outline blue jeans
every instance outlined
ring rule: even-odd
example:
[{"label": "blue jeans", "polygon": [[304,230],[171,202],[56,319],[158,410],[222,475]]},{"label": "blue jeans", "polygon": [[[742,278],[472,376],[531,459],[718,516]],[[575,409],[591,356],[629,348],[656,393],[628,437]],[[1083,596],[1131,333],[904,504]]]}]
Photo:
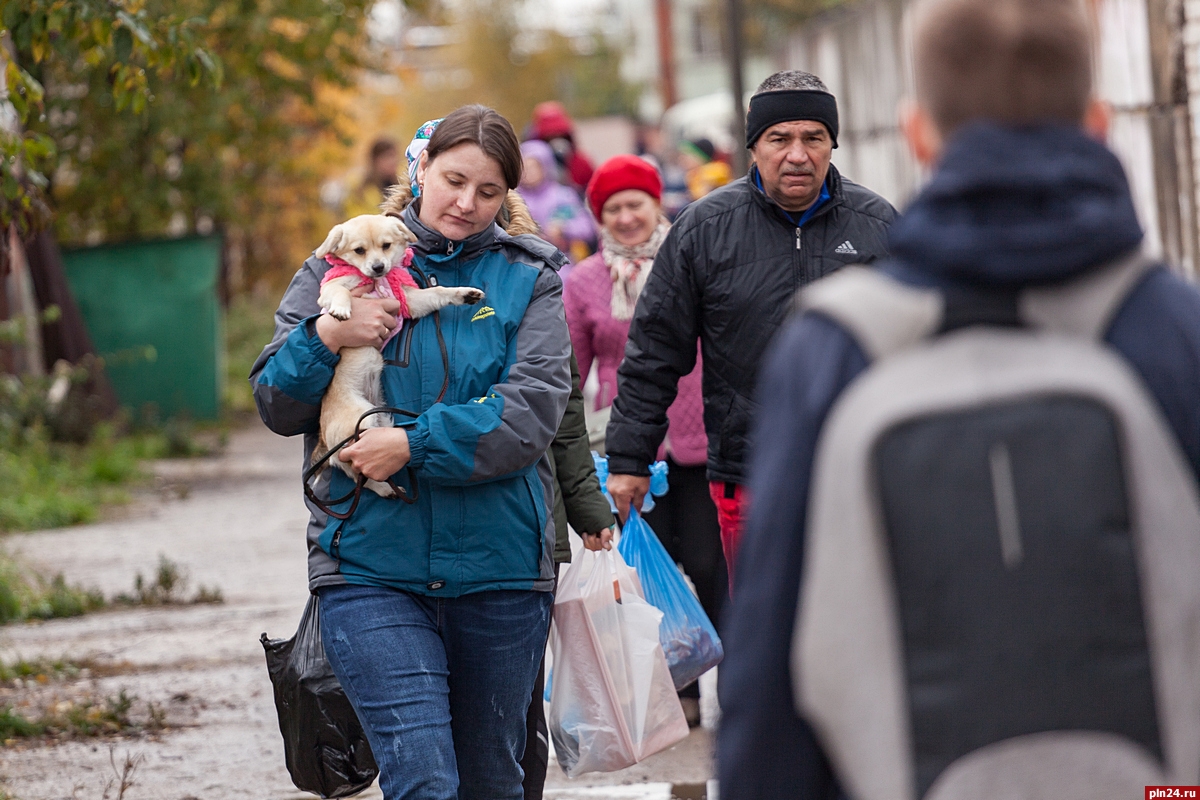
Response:
[{"label": "blue jeans", "polygon": [[387,800],[521,800],[523,774],[519,764],[525,748],[526,713],[545,645],[553,594],[529,591],[492,591],[452,598],[430,598],[391,589],[353,584],[320,588],[322,639],[331,665],[362,722],[380,770],[380,786]]}]

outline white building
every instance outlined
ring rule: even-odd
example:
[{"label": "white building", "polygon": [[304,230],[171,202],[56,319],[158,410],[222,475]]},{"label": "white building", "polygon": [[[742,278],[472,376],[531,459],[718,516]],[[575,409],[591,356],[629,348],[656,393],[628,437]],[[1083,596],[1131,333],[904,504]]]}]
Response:
[{"label": "white building", "polygon": [[[1109,144],[1124,163],[1146,239],[1147,251],[1160,255],[1194,277],[1200,269],[1200,158],[1200,0],[1090,0],[1096,32],[1097,93],[1113,105],[1114,117]],[[909,152],[898,127],[898,104],[912,92],[911,0],[858,0],[819,16],[792,32],[784,59],[786,67],[818,73],[838,98],[842,129],[834,159],[841,171],[902,207],[924,178]]]},{"label": "white building", "polygon": [[[599,30],[622,52],[621,77],[628,83],[642,87],[638,115],[646,122],[657,123],[669,103],[660,48],[659,23],[663,17],[669,18],[672,56],[669,73],[673,79],[673,101],[678,102],[729,91],[729,71],[724,52],[725,3],[708,0],[540,0],[537,6],[556,8],[555,26],[566,31],[572,28]],[[774,60],[765,56],[748,56],[744,65],[744,81],[751,88],[774,70]]]}]

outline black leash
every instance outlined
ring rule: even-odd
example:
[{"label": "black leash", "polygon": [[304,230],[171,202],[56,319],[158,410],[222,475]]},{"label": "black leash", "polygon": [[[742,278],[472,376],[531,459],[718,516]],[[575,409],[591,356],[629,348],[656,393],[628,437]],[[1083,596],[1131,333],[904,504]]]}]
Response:
[{"label": "black leash", "polygon": [[[311,481],[340,449],[360,438],[362,431],[361,425],[365,419],[378,413],[399,414],[415,418],[420,415],[404,409],[392,407],[375,407],[362,414],[358,420],[353,434],[335,445],[324,455],[308,467],[303,476],[305,495],[318,508],[332,518],[345,521],[354,513],[358,506],[367,477],[360,473],[353,489],[341,498],[331,499],[327,503],[318,498],[312,486]],[[417,503],[418,493],[415,475],[412,467],[406,467],[413,490],[411,496],[401,487],[397,486],[390,477],[385,480],[395,494],[392,499],[399,499],[409,504]],[[348,510],[344,512],[335,511],[332,507],[341,504],[354,498]]]},{"label": "black leash", "polygon": [[[380,406],[366,411],[357,420],[354,433],[334,446],[318,460],[306,469],[303,476],[304,489],[307,499],[328,516],[343,522],[339,527],[335,539],[339,539],[344,522],[357,510],[367,478],[360,473],[353,489],[343,497],[326,502],[317,497],[311,481],[329,462],[333,455],[349,444],[358,441],[362,433],[362,422],[375,414],[400,414],[414,419],[420,417],[419,413],[400,408]],[[434,404],[442,402],[447,392],[449,384],[449,372],[448,353],[440,323],[440,314],[435,310],[432,315],[444,368],[444,381]],[[411,496],[389,477],[385,481],[394,492],[392,499],[399,499],[408,504],[415,504],[419,498],[415,471],[410,465],[406,469],[412,489]],[[432,283],[418,266],[414,264],[408,268],[416,273],[425,289]],[[333,507],[350,500],[351,504],[345,512],[334,511]]]}]

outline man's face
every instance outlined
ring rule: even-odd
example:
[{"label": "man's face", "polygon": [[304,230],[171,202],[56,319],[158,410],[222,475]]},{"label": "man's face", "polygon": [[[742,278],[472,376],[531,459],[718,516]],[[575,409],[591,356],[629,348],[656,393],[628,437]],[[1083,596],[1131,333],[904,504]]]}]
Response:
[{"label": "man's face", "polygon": [[803,120],[779,123],[767,129],[759,138],[751,149],[753,160],[759,171],[767,195],[786,211],[797,212],[806,210],[818,199],[829,168],[833,146],[832,138],[823,123],[814,121]]}]

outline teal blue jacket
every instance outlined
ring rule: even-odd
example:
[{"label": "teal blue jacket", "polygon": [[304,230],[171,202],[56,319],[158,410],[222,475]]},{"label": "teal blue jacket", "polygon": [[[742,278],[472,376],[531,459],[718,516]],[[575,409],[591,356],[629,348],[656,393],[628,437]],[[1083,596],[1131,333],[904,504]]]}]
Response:
[{"label": "teal blue jacket", "polygon": [[[450,306],[438,312],[450,375],[444,401],[435,403],[446,376],[435,317],[406,322],[384,349],[383,388],[386,405],[419,412],[417,419],[397,415],[395,422],[408,428],[415,487],[404,469],[392,478],[419,498],[413,506],[364,491],[358,508],[345,525],[335,547],[332,542],[339,523],[311,506],[309,577],[311,588],[343,582],[387,586],[425,595],[449,597],[494,589],[545,590],[553,589],[554,493],[547,451],[560,424],[571,388],[570,346],[556,270],[566,258],[553,247],[532,236],[511,237],[496,225],[466,241],[451,242],[422,224],[410,208],[404,220],[417,236],[415,266],[438,286],[477,286],[487,294],[479,306]],[[322,259],[310,258],[292,281],[276,314],[276,336],[257,361],[251,377],[260,414],[270,429],[286,435],[306,433],[306,464],[318,429],[320,403],[339,359],[314,332],[320,279],[328,267]],[[350,479],[339,470],[326,470],[316,487],[322,498],[343,496],[353,488]]]}]

